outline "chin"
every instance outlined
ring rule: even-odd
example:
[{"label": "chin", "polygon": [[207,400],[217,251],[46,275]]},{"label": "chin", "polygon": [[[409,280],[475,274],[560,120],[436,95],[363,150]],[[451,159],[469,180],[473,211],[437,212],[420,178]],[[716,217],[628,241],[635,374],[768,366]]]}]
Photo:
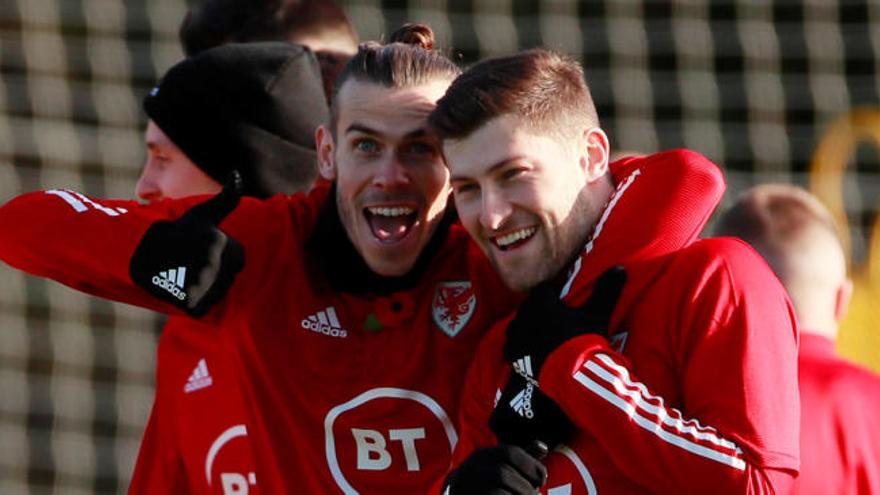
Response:
[{"label": "chin", "polygon": [[395,259],[368,261],[368,265],[372,271],[381,276],[386,277],[396,277],[405,275],[412,269],[415,263],[414,260],[407,260],[403,262],[398,258],[393,258]]},{"label": "chin", "polygon": [[499,275],[506,286],[513,291],[522,292],[528,291],[534,284],[522,276],[522,274],[515,271],[504,271],[498,270]]}]

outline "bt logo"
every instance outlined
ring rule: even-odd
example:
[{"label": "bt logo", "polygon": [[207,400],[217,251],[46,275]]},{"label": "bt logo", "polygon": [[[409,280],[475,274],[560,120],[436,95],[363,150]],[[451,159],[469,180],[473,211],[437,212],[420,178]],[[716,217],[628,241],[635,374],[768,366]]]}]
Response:
[{"label": "bt logo", "polygon": [[344,494],[390,492],[408,493],[417,487],[423,487],[444,473],[448,467],[452,451],[458,440],[457,434],[448,415],[439,403],[422,392],[398,388],[377,388],[368,390],[353,398],[332,408],[324,418],[325,450],[327,464],[333,479]]},{"label": "bt logo", "polygon": [[[362,470],[375,470],[379,471],[388,469],[392,463],[392,456],[388,449],[388,442],[383,434],[377,430],[353,428],[351,429],[357,448],[357,469]],[[399,442],[402,448],[407,471],[420,471],[420,465],[416,445],[416,440],[424,439],[426,434],[425,428],[412,428],[408,429],[388,429],[388,440]]]}]

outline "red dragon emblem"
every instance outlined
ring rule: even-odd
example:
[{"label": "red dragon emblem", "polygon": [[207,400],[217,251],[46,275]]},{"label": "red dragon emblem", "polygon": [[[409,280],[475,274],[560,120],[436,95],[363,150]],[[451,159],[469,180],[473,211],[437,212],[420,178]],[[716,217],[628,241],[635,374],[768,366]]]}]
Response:
[{"label": "red dragon emblem", "polygon": [[437,285],[432,305],[432,316],[435,323],[444,333],[451,337],[455,337],[468,322],[473,314],[476,306],[476,297],[470,281],[454,281],[450,282],[442,282]]}]

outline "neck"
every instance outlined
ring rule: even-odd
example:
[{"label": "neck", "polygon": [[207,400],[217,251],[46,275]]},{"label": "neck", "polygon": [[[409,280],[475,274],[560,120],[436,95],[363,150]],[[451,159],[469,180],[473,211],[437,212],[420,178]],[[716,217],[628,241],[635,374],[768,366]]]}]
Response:
[{"label": "neck", "polygon": [[806,324],[799,325],[801,333],[824,337],[836,342],[838,333],[838,329],[836,325],[826,326],[809,326]]}]

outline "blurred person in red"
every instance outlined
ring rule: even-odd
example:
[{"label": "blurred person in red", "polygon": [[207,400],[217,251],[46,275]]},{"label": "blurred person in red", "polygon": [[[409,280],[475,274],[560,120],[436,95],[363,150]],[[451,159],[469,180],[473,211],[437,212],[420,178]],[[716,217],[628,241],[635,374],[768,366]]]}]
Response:
[{"label": "blurred person in red", "polygon": [[[0,208],[0,258],[36,275],[51,277],[86,292],[179,315],[201,316],[215,328],[220,344],[232,361],[246,411],[246,425],[258,488],[269,493],[422,493],[445,472],[459,435],[455,423],[463,378],[476,346],[490,325],[512,310],[521,297],[506,289],[447,206],[450,185],[439,142],[426,119],[460,69],[433,49],[433,33],[424,25],[411,25],[392,35],[390,44],[365,43],[339,76],[329,122],[315,131],[320,173],[332,186],[315,188],[306,195],[278,196],[262,201],[237,197],[231,183],[212,199],[188,198],[141,205],[126,201],[94,200],[64,189],[23,195]],[[677,246],[695,236],[720,198],[724,186],[716,166],[695,155],[674,153],[623,162],[612,170],[615,182],[627,184],[606,219],[602,245],[584,259],[587,266],[641,247],[646,238],[625,228],[642,219],[665,225],[666,241]],[[153,96],[173,110],[176,100],[161,89]],[[670,190],[686,183],[680,194],[650,195],[650,189]],[[49,232],[68,241],[64,243],[38,242]],[[196,383],[206,375],[197,369],[192,374]],[[18,220],[25,214],[35,220],[24,224]],[[663,222],[671,211],[675,222]]]},{"label": "blurred person in red", "polygon": [[781,184],[763,184],[744,192],[719,220],[715,235],[739,237],[756,249],[767,261],[787,290],[795,309],[801,333],[798,361],[801,404],[801,469],[795,485],[797,494],[880,494],[880,400],[880,376],[837,355],[834,349],[839,323],[845,314],[852,290],[852,283],[847,277],[846,262],[837,227],[831,214],[814,196],[799,187]]},{"label": "blurred person in red", "polygon": [[[784,291],[762,259],[741,242],[729,239],[694,240],[699,230],[687,242],[670,243],[666,233],[687,213],[666,212],[663,223],[633,222],[626,231],[655,240],[636,250],[622,249],[608,264],[584,262],[583,256],[605,247],[605,216],[625,187],[609,174],[609,141],[602,129],[579,63],[546,50],[531,50],[516,55],[483,61],[470,68],[453,83],[428,120],[442,137],[455,203],[461,222],[485,253],[509,288],[531,292],[512,319],[495,326],[484,341],[467,376],[460,411],[460,435],[444,494],[495,493],[533,494],[542,485],[548,494],[716,493],[786,493],[798,469],[796,362],[797,336],[794,317]],[[688,190],[654,188],[652,198],[658,202]],[[679,150],[653,155],[701,160],[697,154]]]}]

